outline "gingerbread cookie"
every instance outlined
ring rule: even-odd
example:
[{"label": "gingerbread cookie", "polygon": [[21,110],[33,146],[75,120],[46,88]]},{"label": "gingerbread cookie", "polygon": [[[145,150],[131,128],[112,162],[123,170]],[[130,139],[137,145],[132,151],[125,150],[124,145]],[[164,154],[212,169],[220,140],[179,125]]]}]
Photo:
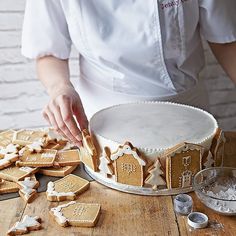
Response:
[{"label": "gingerbread cookie", "polygon": [[89,188],[90,183],[86,180],[77,176],[70,174],[63,178],[54,182],[49,182],[47,188],[46,194],[49,201],[57,201],[72,200],[76,199],[76,195],[77,195],[85,191]]},{"label": "gingerbread cookie", "polygon": [[214,159],[212,154],[210,150],[209,151],[205,151],[202,158],[202,168],[209,168],[213,166],[214,164]]},{"label": "gingerbread cookie", "polygon": [[0,170],[0,178],[11,181],[16,182],[25,178],[26,177],[31,175],[37,172],[38,169],[37,168],[25,167],[19,167],[21,168],[14,166],[10,166],[10,167]]},{"label": "gingerbread cookie", "polygon": [[68,142],[64,140],[59,140],[61,141],[49,141],[45,147],[45,149],[49,149],[60,150],[64,150],[64,146],[65,148]]},{"label": "gingerbread cookie", "polygon": [[157,190],[159,186],[165,186],[166,184],[166,182],[163,176],[164,174],[164,172],[160,162],[158,158],[157,159],[154,163],[148,170],[149,174],[145,180],[145,184],[148,184],[152,186],[153,190]]},{"label": "gingerbread cookie", "polygon": [[198,145],[186,143],[181,143],[183,144],[179,144],[174,147],[170,149],[165,153],[166,163],[166,174],[167,186],[169,189],[174,188],[182,188],[191,187],[192,185],[193,178],[196,173],[201,170],[202,157],[204,150],[204,148]]},{"label": "gingerbread cookie", "polygon": [[37,216],[33,217],[26,215],[25,215],[21,221],[16,222],[12,228],[7,232],[7,235],[12,236],[26,234],[30,232],[30,231],[34,231],[42,229],[41,228],[41,218],[40,218]]},{"label": "gingerbread cookie", "polygon": [[83,130],[82,133],[82,139],[83,147],[80,147],[79,153],[81,161],[87,166],[92,169],[92,170],[97,171],[97,152],[92,140],[92,138],[87,130]]},{"label": "gingerbread cookie", "polygon": [[28,150],[26,150],[24,151],[22,156],[20,156],[20,159],[16,163],[17,166],[21,166],[40,167],[48,167],[53,166],[53,164],[55,160],[57,152],[56,150],[44,149],[43,149],[41,153],[32,153]]},{"label": "gingerbread cookie", "polygon": [[54,164],[54,165],[59,167],[68,166],[78,165],[80,162],[79,153],[77,149],[75,150],[70,150],[62,151],[58,151]]},{"label": "gingerbread cookie", "polygon": [[39,173],[43,174],[44,175],[48,176],[63,177],[73,172],[77,167],[78,166],[66,166],[57,168],[54,167],[40,168]]},{"label": "gingerbread cookie", "polygon": [[38,140],[33,142],[33,143],[26,145],[26,148],[31,152],[42,152],[43,148],[45,145],[45,139],[40,139]]},{"label": "gingerbread cookie", "polygon": [[19,130],[14,133],[12,141],[14,145],[15,144],[23,145],[23,146],[31,144],[39,140],[45,140],[46,143],[46,139],[47,133],[46,135],[45,131],[37,130]]},{"label": "gingerbread cookie", "polygon": [[114,174],[114,170],[111,162],[110,155],[111,155],[110,150],[108,147],[104,147],[104,151],[102,155],[99,160],[100,160],[99,167],[98,167],[100,171],[100,173],[106,177],[112,176]]},{"label": "gingerbread cookie", "polygon": [[115,153],[111,154],[111,158],[115,163],[115,171],[116,181],[120,183],[129,185],[138,186],[143,186],[143,179],[144,177],[143,168],[146,164],[146,163],[141,157],[137,149],[133,147],[131,143],[127,142],[122,146],[119,146],[118,150]]},{"label": "gingerbread cookie", "polygon": [[9,166],[13,163],[17,161],[19,158],[18,154],[12,153],[10,154],[5,154],[3,158],[1,159],[0,160],[0,170],[5,168]]},{"label": "gingerbread cookie", "polygon": [[51,208],[50,212],[58,224],[64,227],[68,226],[85,227],[94,227],[96,224],[98,220],[101,209],[101,208],[100,204],[88,203],[80,203],[73,201],[63,205],[59,205],[58,207],[52,208]]},{"label": "gingerbread cookie", "polygon": [[20,151],[20,147],[19,145],[15,145],[11,143],[9,144],[4,148],[1,148],[0,151],[0,155],[2,155],[14,153],[18,153],[19,149]]},{"label": "gingerbread cookie", "polygon": [[210,150],[213,156],[214,162],[214,166],[221,166],[223,165],[224,151],[225,144],[226,140],[224,136],[224,134],[222,130],[218,128],[216,133],[212,141],[212,146],[211,144]]},{"label": "gingerbread cookie", "polygon": [[11,193],[13,193],[18,192],[19,188],[17,184],[13,182],[5,180],[2,180],[0,186],[0,194]]},{"label": "gingerbread cookie", "polygon": [[0,149],[3,148],[7,147],[10,143],[11,144],[14,132],[16,131],[12,130],[6,130],[8,131],[1,132],[0,135]]},{"label": "gingerbread cookie", "polygon": [[54,142],[56,143],[62,141],[67,141],[66,139],[54,130],[51,128],[50,127],[47,131],[47,138],[48,142]]},{"label": "gingerbread cookie", "polygon": [[28,176],[30,177],[25,177],[23,181],[18,181],[17,184],[18,185],[20,190],[19,191],[20,196],[28,203],[31,203],[34,199],[36,196],[37,191],[34,189],[38,188],[39,184],[39,183],[35,177],[36,176]]}]

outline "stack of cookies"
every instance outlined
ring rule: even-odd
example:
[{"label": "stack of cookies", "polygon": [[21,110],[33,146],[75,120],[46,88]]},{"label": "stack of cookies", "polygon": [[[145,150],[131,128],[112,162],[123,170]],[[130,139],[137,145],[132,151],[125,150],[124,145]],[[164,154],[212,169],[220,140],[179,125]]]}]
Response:
[{"label": "stack of cookies", "polygon": [[51,129],[43,130],[20,130],[18,131],[10,130],[0,133],[0,179],[1,177],[0,193],[7,193],[19,191],[19,193],[27,203],[31,203],[36,194],[36,189],[39,185],[39,184],[34,175],[37,172],[41,173],[45,175],[62,177],[68,175],[76,168],[80,161],[78,150],[62,137],[53,132]]},{"label": "stack of cookies", "polygon": [[[51,129],[42,129],[38,130],[18,130],[20,131],[8,130],[0,133],[0,194],[15,192],[19,191],[20,196],[29,204],[35,199],[39,183],[34,175],[36,172],[44,175],[60,177],[65,177],[55,182],[49,182],[46,194],[48,201],[54,201],[75,200],[78,195],[89,188],[89,182],[71,173],[77,167],[80,162],[80,151],[66,140]],[[50,212],[58,223],[63,226],[73,225],[76,226],[94,226],[98,218],[100,208],[100,204],[85,204],[72,201],[72,202],[57,207],[50,210]],[[74,214],[72,218],[76,218],[75,209],[79,209],[77,216],[76,223],[70,221],[70,214]],[[66,210],[63,216],[63,210]],[[86,215],[81,213],[86,212]]]}]

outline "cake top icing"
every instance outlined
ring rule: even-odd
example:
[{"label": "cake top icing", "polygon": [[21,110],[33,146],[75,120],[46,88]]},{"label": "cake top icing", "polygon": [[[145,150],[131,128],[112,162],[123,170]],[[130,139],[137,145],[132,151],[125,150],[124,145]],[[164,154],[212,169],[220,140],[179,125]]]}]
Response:
[{"label": "cake top icing", "polygon": [[164,149],[169,148],[183,142],[187,142],[196,144],[200,144],[213,137],[218,127],[217,122],[211,114],[200,109],[189,106],[166,102],[139,102],[141,103],[124,104],[111,107],[102,110],[93,115],[90,121],[90,130],[97,136],[121,144],[127,141],[131,142],[135,147],[149,149]]}]

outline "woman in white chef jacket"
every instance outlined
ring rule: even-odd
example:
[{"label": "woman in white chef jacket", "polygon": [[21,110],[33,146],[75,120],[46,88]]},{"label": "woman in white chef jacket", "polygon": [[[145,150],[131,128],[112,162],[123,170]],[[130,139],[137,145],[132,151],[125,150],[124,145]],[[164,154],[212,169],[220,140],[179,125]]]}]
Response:
[{"label": "woman in white chef jacket", "polygon": [[[204,66],[204,54],[200,36],[200,32],[209,43],[215,55],[232,80],[236,81],[236,0],[230,0],[135,0],[36,0],[27,0],[23,29],[22,42],[22,53],[27,57],[37,59],[37,67],[38,75],[50,96],[51,100],[44,110],[43,115],[54,128],[79,146],[81,140],[80,129],[87,127],[87,118],[98,110],[114,104],[144,100],[152,100],[172,101],[207,108],[207,97],[198,74]],[[68,65],[68,61],[72,42],[80,54],[80,77],[75,88],[71,85]]]}]

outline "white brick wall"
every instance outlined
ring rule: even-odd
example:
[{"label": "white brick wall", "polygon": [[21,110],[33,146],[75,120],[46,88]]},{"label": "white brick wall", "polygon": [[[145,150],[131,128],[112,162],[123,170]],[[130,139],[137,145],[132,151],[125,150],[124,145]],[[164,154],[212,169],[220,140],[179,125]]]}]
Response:
[{"label": "white brick wall", "polygon": [[[48,97],[39,81],[36,79],[35,66],[33,62],[20,55],[20,44],[21,30],[25,0],[1,0],[0,3],[0,129],[32,127],[38,127],[46,125],[41,115],[41,110],[48,100]],[[216,61],[209,49],[206,49],[207,66],[205,72],[207,78],[206,82],[210,98],[211,112],[217,119],[221,127],[228,130],[236,130],[236,89],[234,85],[225,74]],[[77,53],[73,50],[70,62],[72,81],[76,80],[78,76],[78,62],[76,58]]]}]

